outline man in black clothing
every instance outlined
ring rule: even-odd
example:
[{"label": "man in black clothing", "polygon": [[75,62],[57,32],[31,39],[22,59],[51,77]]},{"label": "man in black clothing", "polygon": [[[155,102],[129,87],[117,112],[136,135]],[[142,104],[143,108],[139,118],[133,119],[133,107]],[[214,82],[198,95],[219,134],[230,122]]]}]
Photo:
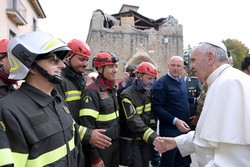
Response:
[{"label": "man in black clothing", "polygon": [[188,93],[189,110],[190,114],[190,127],[193,131],[195,129],[196,125],[196,117],[197,103],[197,99],[199,96],[201,92],[201,84],[199,80],[194,76],[189,76],[188,73],[188,64],[184,62],[183,71],[182,70],[182,75],[186,83],[186,85]]},{"label": "man in black clothing", "polygon": [[62,70],[62,74],[63,82],[56,87],[61,96],[64,98],[68,105],[73,118],[78,123],[79,114],[80,108],[80,103],[82,96],[82,94],[85,88],[86,84],[86,80],[83,74],[88,64],[88,61],[91,54],[89,46],[85,43],[80,40],[74,39],[67,44],[70,49],[71,49],[65,59],[66,68]]},{"label": "man in black clothing", "polygon": [[[189,110],[188,97],[186,85],[184,79],[180,76],[183,69],[183,58],[179,56],[174,56],[169,59],[168,68],[169,72],[157,80],[152,89],[153,98],[152,103],[152,110],[156,115],[159,119],[159,131],[161,136],[174,137],[178,136],[190,130],[190,127],[188,126],[189,120]],[[160,167],[166,167],[164,166],[173,167],[188,167],[191,163],[191,157],[182,157],[178,149],[173,149],[175,150],[168,151],[162,154]]]},{"label": "man in black clothing", "polygon": [[[152,128],[153,124],[152,123],[153,121],[155,125],[155,119],[151,112],[151,96],[150,89],[154,81],[157,76],[157,70],[155,66],[148,62],[142,62],[137,69],[138,77],[133,84],[122,92],[120,96],[120,110],[121,134],[121,138],[120,142],[132,143],[131,147],[127,154],[123,156],[123,152],[127,149],[121,147],[120,156],[121,161],[119,162],[125,163],[121,165],[127,165],[131,167],[148,167],[150,158],[150,150],[151,146],[155,146],[160,143],[159,140],[158,135]],[[121,160],[129,156],[131,156],[131,160]]]},{"label": "man in black clothing", "polygon": [[119,58],[111,53],[102,51],[103,52],[99,52],[93,60],[93,64],[99,74],[96,80],[92,84],[88,85],[83,95],[83,103],[82,108],[80,111],[79,120],[79,124],[90,128],[97,129],[106,129],[105,135],[106,135],[112,139],[112,144],[110,147],[103,150],[92,148],[87,155],[89,156],[91,165],[92,167],[96,166],[117,167],[119,166],[119,143],[118,139],[119,135],[119,109],[116,90],[115,87],[115,82]]},{"label": "man in black clothing", "polygon": [[[11,162],[16,166],[30,166],[34,167],[49,166],[64,166],[73,167],[84,166],[84,158],[82,150],[82,142],[96,143],[95,146],[100,146],[99,141],[93,141],[93,131],[85,127],[79,126],[75,123],[64,100],[60,98],[54,88],[55,84],[62,83],[61,72],[65,65],[61,60],[65,57],[69,50],[65,43],[49,34],[38,31],[25,34],[19,37],[13,38],[8,46],[9,59],[11,64],[10,79],[25,79],[25,83],[16,91],[0,100],[0,120],[2,128],[5,132],[0,138],[4,138],[6,133],[9,144],[9,148],[5,147],[8,152],[12,152]],[[101,147],[106,147],[110,145],[110,138],[105,136],[107,141]]]}]

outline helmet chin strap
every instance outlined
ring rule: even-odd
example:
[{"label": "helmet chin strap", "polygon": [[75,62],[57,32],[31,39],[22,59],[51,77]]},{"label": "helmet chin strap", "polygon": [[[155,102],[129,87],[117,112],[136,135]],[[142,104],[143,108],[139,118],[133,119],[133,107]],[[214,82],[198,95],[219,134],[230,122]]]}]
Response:
[{"label": "helmet chin strap", "polygon": [[63,80],[60,76],[54,75],[49,74],[48,72],[36,63],[34,63],[34,67],[38,70],[41,75],[48,79],[48,81],[54,84],[58,84],[62,83]]}]

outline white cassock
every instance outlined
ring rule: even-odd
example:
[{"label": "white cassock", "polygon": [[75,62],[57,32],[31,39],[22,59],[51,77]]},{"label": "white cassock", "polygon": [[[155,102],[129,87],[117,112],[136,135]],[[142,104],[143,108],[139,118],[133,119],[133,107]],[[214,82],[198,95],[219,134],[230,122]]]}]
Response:
[{"label": "white cassock", "polygon": [[196,128],[196,132],[192,131],[187,134],[176,137],[175,140],[180,151],[183,157],[184,156],[195,153],[198,161],[199,167],[250,167],[250,77],[242,72],[226,64],[223,64],[210,75],[206,81],[209,87],[201,115]]}]

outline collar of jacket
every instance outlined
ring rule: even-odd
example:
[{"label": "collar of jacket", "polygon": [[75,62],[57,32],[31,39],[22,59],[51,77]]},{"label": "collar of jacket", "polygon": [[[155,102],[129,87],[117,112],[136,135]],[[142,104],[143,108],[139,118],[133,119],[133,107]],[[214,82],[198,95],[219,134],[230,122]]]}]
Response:
[{"label": "collar of jacket", "polygon": [[66,67],[67,68],[63,69],[63,72],[65,76],[66,77],[73,81],[73,82],[77,87],[80,90],[84,90],[86,85],[86,81],[84,76],[74,72],[74,71],[71,67],[66,65]]},{"label": "collar of jacket", "polygon": [[100,73],[95,82],[98,86],[99,86],[102,91],[109,89],[111,90],[116,88],[114,87],[116,86],[115,83],[115,81],[111,81],[107,79],[101,74]]}]

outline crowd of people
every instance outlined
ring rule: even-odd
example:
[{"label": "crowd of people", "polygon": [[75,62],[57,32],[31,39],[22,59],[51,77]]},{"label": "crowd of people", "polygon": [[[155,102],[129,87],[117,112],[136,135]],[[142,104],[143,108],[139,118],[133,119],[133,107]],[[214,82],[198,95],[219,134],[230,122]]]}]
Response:
[{"label": "crowd of people", "polygon": [[[45,166],[63,166],[76,167],[80,166],[93,167],[117,167],[121,165],[132,167],[148,167],[151,160],[152,167],[188,167],[191,163],[190,154],[195,153],[200,167],[206,166],[245,167],[250,164],[250,157],[248,153],[250,146],[250,133],[249,126],[250,108],[249,104],[250,80],[249,76],[229,65],[229,56],[225,45],[220,42],[202,42],[192,51],[190,66],[186,64],[181,56],[173,56],[166,62],[168,73],[158,79],[158,70],[154,64],[144,61],[137,65],[130,64],[126,69],[125,78],[122,82],[117,83],[117,70],[119,58],[109,51],[102,51],[96,54],[91,63],[96,73],[89,80],[84,75],[91,53],[89,46],[81,40],[73,39],[66,43],[48,33],[36,31],[24,34],[11,40],[5,39],[0,40],[0,166],[40,167]],[[246,57],[242,63],[242,69],[249,73],[249,57]],[[192,70],[196,77],[188,75],[188,70]],[[19,89],[16,83],[23,81]]]}]

